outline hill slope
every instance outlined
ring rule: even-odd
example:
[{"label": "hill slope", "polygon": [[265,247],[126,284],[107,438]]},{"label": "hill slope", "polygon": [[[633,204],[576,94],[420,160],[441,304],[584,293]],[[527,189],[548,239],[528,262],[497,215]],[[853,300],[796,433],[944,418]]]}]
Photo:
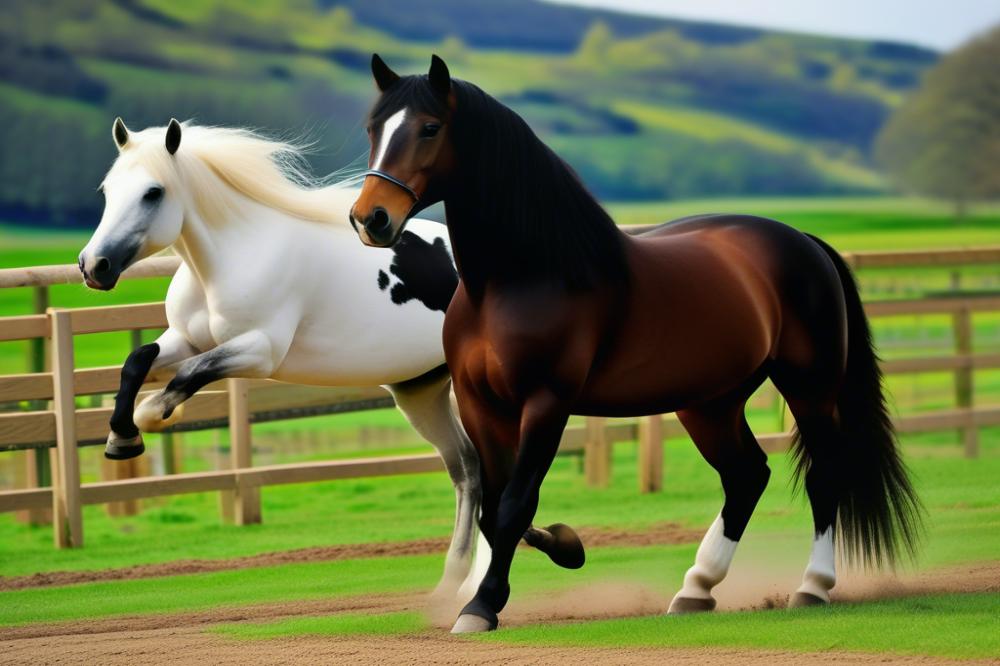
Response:
[{"label": "hill slope", "polygon": [[878,191],[882,181],[869,167],[870,142],[890,110],[937,55],[911,46],[776,33],[753,29],[631,16],[524,0],[490,3],[445,0],[243,1],[233,0],[90,0],[31,2],[26,0],[0,5],[0,200],[0,219],[91,226],[102,204],[94,189],[115,153],[108,133],[113,116],[121,115],[132,128],[164,123],[172,116],[295,134],[306,131],[319,147],[313,166],[325,173],[356,160],[367,148],[359,123],[374,94],[367,68],[371,51],[377,50],[400,71],[424,71],[431,51],[443,54],[456,76],[476,82],[522,113],[537,131],[574,165],[600,196],[620,199],[684,197],[724,194],[798,194]]}]

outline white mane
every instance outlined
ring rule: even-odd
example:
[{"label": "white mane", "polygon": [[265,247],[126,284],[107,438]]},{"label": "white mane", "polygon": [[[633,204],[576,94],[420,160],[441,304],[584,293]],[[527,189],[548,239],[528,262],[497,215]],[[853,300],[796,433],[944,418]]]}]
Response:
[{"label": "white mane", "polygon": [[165,148],[166,127],[155,127],[130,133],[128,141],[108,174],[141,165],[167,189],[185,193],[201,217],[209,224],[220,224],[238,209],[241,195],[263,205],[302,219],[321,222],[346,224],[349,209],[357,194],[357,189],[340,183],[327,186],[305,172],[302,148],[291,143],[269,139],[246,129],[200,126],[184,123],[180,148],[171,156]]}]

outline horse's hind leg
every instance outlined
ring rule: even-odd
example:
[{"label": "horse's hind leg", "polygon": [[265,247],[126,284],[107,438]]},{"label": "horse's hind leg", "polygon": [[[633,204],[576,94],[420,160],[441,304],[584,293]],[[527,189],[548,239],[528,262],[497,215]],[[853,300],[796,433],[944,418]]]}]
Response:
[{"label": "horse's hind leg", "polygon": [[[225,378],[239,377],[250,378],[269,378],[277,365],[276,358],[283,358],[289,341],[279,341],[259,330],[251,330],[243,333],[208,351],[189,358],[181,363],[175,376],[163,390],[148,397],[136,407],[133,418],[136,425],[142,430],[148,432],[159,432],[179,420],[181,405],[194,394],[209,383]],[[276,348],[281,350],[279,355],[275,353]]]},{"label": "horse's hind leg", "polygon": [[[464,593],[471,597],[486,568],[472,565],[481,501],[481,486],[479,456],[455,415],[451,398],[451,380],[446,367],[442,367],[415,379],[388,387],[400,409],[417,432],[435,447],[444,463],[455,489],[456,497],[456,512],[454,529],[445,564],[444,574],[433,594],[443,599]],[[489,560],[489,548],[480,541],[480,547],[476,549],[475,558]],[[478,574],[479,578],[469,580]]]},{"label": "horse's hind leg", "polygon": [[720,514],[710,527],[697,551],[694,564],[686,573],[683,587],[674,597],[669,608],[669,613],[684,613],[714,610],[716,602],[710,591],[725,578],[739,541],[757,503],[767,484],[770,474],[765,454],[758,445],[746,421],[744,413],[745,397],[725,399],[695,409],[685,410],[677,414],[705,459],[719,473],[725,494],[725,502]]},{"label": "horse's hind leg", "polygon": [[[804,485],[811,505],[814,524],[814,534],[810,558],[801,585],[789,601],[791,607],[829,603],[829,592],[836,583],[834,538],[840,497],[841,474],[852,474],[852,470],[841,470],[839,446],[842,437],[836,405],[844,373],[844,357],[843,326],[837,326],[832,309],[809,318],[810,330],[797,337],[791,337],[779,347],[778,357],[771,365],[769,374],[777,390],[784,396],[795,419],[799,437],[797,453],[799,472],[804,472]],[[803,347],[817,351],[803,358],[799,352]],[[802,339],[807,335],[808,344],[803,344]]]},{"label": "horse's hind leg", "polygon": [[795,417],[803,450],[799,453],[806,458],[805,488],[810,501],[814,523],[814,535],[810,558],[801,585],[789,601],[789,607],[795,607],[826,604],[830,601],[829,593],[836,583],[834,535],[836,527],[839,498],[837,473],[845,473],[837,468],[836,446],[840,431],[835,417],[832,400],[804,400],[788,397],[789,407]]}]

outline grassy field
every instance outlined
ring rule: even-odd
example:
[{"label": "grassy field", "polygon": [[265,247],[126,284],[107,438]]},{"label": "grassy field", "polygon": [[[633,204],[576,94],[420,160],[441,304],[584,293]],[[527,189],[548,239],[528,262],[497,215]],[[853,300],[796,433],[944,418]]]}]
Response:
[{"label": "grassy field", "polygon": [[[0,577],[66,570],[95,570],[186,559],[222,559],[315,546],[446,537],[452,529],[454,494],[444,474],[429,474],[265,488],[262,492],[263,524],[239,528],[220,521],[218,493],[202,493],[146,501],[137,516],[112,518],[99,506],[85,507],[86,547],[76,551],[54,551],[50,528],[25,525],[9,514],[0,515]],[[797,650],[852,650],[966,658],[996,657],[1000,652],[1000,595],[938,595],[800,611],[738,612],[695,618],[646,617],[508,628],[482,640],[528,645],[737,647]],[[0,592],[0,626],[350,596],[429,590],[441,574],[441,554],[293,564],[200,574]],[[609,205],[623,223],[650,223],[701,211],[741,211],[775,217],[822,236],[843,250],[959,247],[997,243],[1000,238],[1000,208],[981,208],[957,225],[941,205],[913,200],[758,200]],[[641,530],[665,521],[701,530],[715,516],[722,501],[718,478],[685,439],[666,442],[664,492],[642,496],[635,491],[636,447],[630,443],[615,447],[613,481],[606,490],[585,487],[578,457],[558,457],[544,487],[537,522]],[[904,437],[904,451],[929,515],[918,570],[996,560],[1000,544],[1000,427],[981,430],[981,458],[963,459],[954,431]],[[607,580],[640,586],[666,598],[676,589],[694,554],[695,544],[590,548],[587,567],[577,573],[554,569],[544,556],[528,549],[518,554],[513,573],[514,603]],[[790,499],[790,465],[785,455],[773,455],[773,476],[734,562],[733,579],[774,577],[773,592],[791,592],[807,557],[811,530],[808,506],[802,498]],[[427,451],[393,409],[254,426],[256,461],[287,462],[332,456],[328,448],[283,450],[283,445],[304,437],[352,438],[363,425],[394,429],[401,435],[379,450],[396,453]],[[209,630],[238,641],[302,635],[419,635],[433,630],[421,613],[407,612],[369,615],[341,614],[215,627]],[[88,234],[71,232],[48,236],[0,225],[0,267],[73,262]],[[876,337],[888,358],[950,352],[950,321],[942,316],[875,322]],[[129,281],[110,294],[91,292],[76,284],[52,288],[52,305],[73,307],[162,300],[167,280]],[[947,288],[948,271],[867,272],[860,275],[867,294],[917,295]],[[952,376],[940,374],[890,378],[890,389],[907,409],[950,407]],[[123,333],[78,337],[76,351],[80,366],[120,363],[130,342]],[[184,434],[184,471],[211,469],[224,432]],[[976,351],[1000,350],[1000,318],[990,315],[975,318]],[[26,344],[0,343],[0,373],[24,372]],[[30,312],[29,290],[0,290],[0,316]],[[978,372],[976,402],[1000,403],[1000,372]],[[998,277],[993,266],[963,273],[972,289],[992,290]],[[776,410],[763,406],[750,410],[750,422],[759,433],[776,430]],[[92,447],[82,452],[84,481],[98,478],[100,451]],[[149,456],[158,456],[157,437],[151,437]],[[361,455],[347,446],[337,456]],[[723,583],[719,600],[733,593]]]},{"label": "grassy field", "polygon": [[[1000,206],[979,206],[961,223],[954,222],[946,205],[923,200],[882,198],[808,199],[729,199],[675,202],[608,204],[613,216],[622,224],[652,224],[698,212],[743,212],[773,217],[822,237],[842,251],[963,247],[1000,243]],[[62,232],[55,234],[40,234],[21,228],[0,225],[0,268],[53,264],[73,264],[89,236],[88,232]],[[155,301],[163,299],[168,279],[126,281],[110,293],[90,291],[80,284],[54,286],[49,294],[53,307],[81,307]],[[950,272],[943,269],[914,271],[867,271],[861,274],[862,287],[882,296],[889,288],[905,295],[948,288]],[[76,347],[78,366],[119,364],[128,349],[128,335],[122,332],[79,337]],[[30,313],[32,295],[29,289],[0,289],[0,316]],[[0,343],[0,372],[24,372],[27,343]],[[963,272],[976,282],[1000,287],[1000,276],[988,269],[970,269]],[[1000,319],[993,319],[979,325],[986,337],[1000,332]],[[920,322],[942,333],[948,325],[944,318]]]},{"label": "grassy field", "polygon": [[[976,206],[962,223],[955,223],[946,204],[918,199],[856,198],[774,198],[608,204],[613,216],[623,224],[650,224],[699,212],[745,212],[773,217],[822,237],[844,250],[966,247],[1000,242],[1000,205]],[[0,268],[73,263],[90,235],[87,231],[40,234],[29,229],[0,225]],[[951,320],[943,316],[924,316],[874,321],[875,336],[884,358],[950,353]],[[952,278],[950,269],[864,270],[859,276],[866,298],[903,298],[949,290]],[[87,307],[163,300],[168,279],[125,281],[112,293],[90,291],[80,284],[54,286],[49,292],[53,307]],[[949,405],[951,375],[943,373],[892,379],[891,388],[906,403],[935,409]],[[130,342],[127,332],[79,336],[74,347],[78,366],[85,367],[119,364],[128,353]],[[1000,350],[1000,315],[980,314],[974,318],[976,350],[983,352]],[[963,290],[1000,290],[1000,276],[995,267],[973,267],[962,270]],[[0,373],[25,372],[28,342],[0,342]],[[33,302],[30,289],[0,289],[0,316],[30,313]],[[357,426],[358,419],[348,416],[275,426],[295,430]],[[989,401],[1000,401],[1000,373],[979,373],[976,390]],[[374,417],[381,423],[404,427],[403,422],[390,415]],[[154,340],[157,331],[145,331],[144,340]]]},{"label": "grassy field", "polygon": [[[147,501],[145,510],[134,517],[109,518],[101,506],[84,507],[87,547],[78,551],[57,551],[51,547],[51,529],[17,523],[10,514],[0,515],[0,575],[21,575],[52,570],[88,570],[191,558],[225,558],[320,545],[442,537],[451,533],[454,495],[445,475],[433,474],[263,488],[263,524],[240,528],[220,523],[217,493],[192,494]],[[560,456],[544,485],[538,522],[641,529],[666,520],[697,528],[708,524],[720,509],[721,493],[717,477],[687,440],[677,439],[665,444],[665,492],[641,496],[635,490],[635,447],[623,443],[616,450],[613,485],[605,490],[587,489],[575,457]],[[994,482],[1000,472],[1000,429],[984,430],[982,460],[962,459],[953,432],[905,440],[912,445],[912,467],[924,500],[932,510],[931,531],[923,561],[926,566],[990,558],[1000,547],[988,527],[1000,520],[1000,490]],[[805,501],[790,499],[790,474],[784,456],[774,456],[772,479],[755,517],[749,543],[760,537],[764,546],[777,534],[788,533],[807,553],[810,519]],[[954,538],[971,528],[984,528],[975,539]],[[955,477],[964,481],[953,488]]]},{"label": "grassy field", "polygon": [[[862,604],[841,604],[828,609],[776,610],[767,613],[741,612],[710,615],[656,616],[550,625],[521,626],[469,639],[505,644],[542,646],[623,648],[636,647],[723,647],[822,652],[831,650],[888,653],[900,655],[930,655],[954,658],[990,658],[1000,654],[1000,629],[996,594],[921,596]],[[255,640],[297,636],[417,636],[429,631],[427,620],[419,613],[399,612],[380,615],[345,614],[296,618],[267,623],[219,625],[211,631],[234,639]]]},{"label": "grassy field", "polygon": [[[397,540],[448,535],[453,496],[443,474],[388,479],[269,488],[263,492],[264,524],[245,528],[219,525],[213,494],[188,495],[149,508],[137,517],[110,519],[94,506],[87,511],[88,547],[78,551],[53,551],[48,530],[16,524],[8,515],[0,518],[0,576],[66,569],[95,569],[186,558],[221,558],[321,544]],[[817,611],[727,614],[710,618],[629,618],[584,624],[550,624],[505,630],[488,639],[540,645],[675,646],[724,645],[806,650],[831,648],[969,657],[996,655],[996,632],[991,632],[1000,611],[998,594],[893,600]],[[232,571],[0,592],[0,626],[138,614],[177,612],[260,603],[428,590],[440,575],[441,555],[288,564]],[[644,496],[634,492],[635,449],[627,444],[616,448],[613,483],[606,489],[586,489],[574,459],[559,457],[543,489],[538,522],[566,521],[572,525],[640,529],[665,520],[701,528],[712,519],[722,501],[717,477],[687,442],[667,442],[665,492]],[[1000,437],[992,433],[979,460],[969,460],[944,451],[910,450],[908,460],[929,517],[918,569],[994,560],[1000,549]],[[665,598],[676,589],[696,549],[692,545],[590,548],[587,565],[580,571],[555,570],[543,555],[531,550],[520,551],[513,570],[514,603],[591,584],[612,582],[637,585]],[[775,580],[773,591],[789,593],[807,557],[811,532],[808,508],[802,498],[790,499],[789,460],[783,455],[771,456],[772,479],[737,554],[730,580]],[[423,617],[405,614],[316,617],[216,629],[227,635],[245,638],[316,634],[384,633],[400,635],[427,630]],[[725,582],[717,592],[722,603],[735,592]],[[869,629],[875,621],[883,631]]]}]

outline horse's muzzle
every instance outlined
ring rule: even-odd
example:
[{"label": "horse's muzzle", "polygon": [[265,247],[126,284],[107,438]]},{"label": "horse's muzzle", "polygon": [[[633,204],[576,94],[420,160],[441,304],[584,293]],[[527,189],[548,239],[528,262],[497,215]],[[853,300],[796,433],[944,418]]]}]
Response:
[{"label": "horse's muzzle", "polygon": [[80,255],[78,265],[83,276],[85,283],[89,288],[106,291],[113,289],[116,285],[121,273],[121,268],[115,266],[113,261],[107,257],[94,257],[91,261]]},{"label": "horse's muzzle", "polygon": [[387,247],[393,244],[395,240],[396,230],[391,217],[386,209],[380,206],[374,208],[370,214],[359,221],[352,213],[351,222],[363,242],[367,245],[377,247]]}]

